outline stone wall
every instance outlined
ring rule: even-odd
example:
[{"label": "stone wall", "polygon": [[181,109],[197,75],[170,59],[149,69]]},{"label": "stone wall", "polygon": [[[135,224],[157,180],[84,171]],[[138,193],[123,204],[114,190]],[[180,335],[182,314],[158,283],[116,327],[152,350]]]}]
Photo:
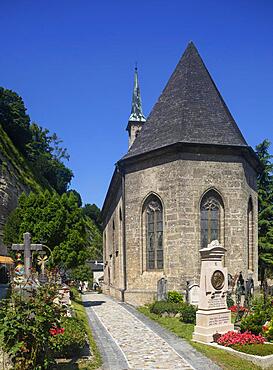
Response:
[{"label": "stone wall", "polygon": [[[157,282],[163,276],[167,277],[169,290],[184,291],[187,281],[199,280],[200,266],[200,201],[204,193],[209,189],[216,189],[223,199],[224,209],[223,230],[221,238],[221,242],[227,250],[225,260],[225,264],[232,275],[243,270],[244,277],[248,277],[247,248],[248,231],[247,216],[248,203],[251,196],[253,203],[253,232],[254,266],[253,277],[257,285],[258,250],[257,243],[257,207],[256,174],[243,157],[228,155],[222,156],[215,154],[192,154],[182,153],[167,161],[156,163],[154,159],[144,164],[138,164],[125,176],[126,232],[126,258],[127,280],[126,301],[133,304],[143,304],[155,298]],[[162,200],[164,216],[164,269],[160,271],[148,271],[145,267],[145,235],[143,235],[142,214],[142,209],[145,198],[153,192]]]},{"label": "stone wall", "polygon": [[[258,214],[256,180],[256,172],[243,156],[217,153],[198,153],[176,152],[133,163],[126,167],[125,184],[125,226],[126,270],[123,265],[123,223],[121,181],[111,194],[112,199],[104,231],[104,291],[121,300],[123,288],[126,288],[124,297],[127,302],[136,305],[152,302],[156,297],[157,281],[164,276],[167,280],[168,290],[184,291],[187,280],[191,282],[198,282],[200,271],[200,202],[203,196],[209,189],[213,189],[219,193],[223,202],[220,242],[227,250],[224,263],[232,275],[242,271],[246,279],[251,272],[256,285],[258,278],[257,274],[258,264],[258,239],[257,220]],[[143,205],[150,193],[158,196],[163,206],[164,226],[164,269],[151,271],[146,268],[146,238],[143,220]],[[250,228],[248,222],[248,206],[250,197],[253,205],[252,223]],[[252,252],[248,253],[249,229],[253,231],[252,244]],[[248,254],[253,257],[253,262],[248,264]],[[253,267],[251,271],[247,269],[249,265]],[[124,270],[126,275],[124,283]]]},{"label": "stone wall", "polygon": [[118,299],[121,299],[121,292],[124,288],[123,267],[123,241],[122,237],[123,233],[122,231],[123,225],[122,200],[119,193],[119,199],[116,199],[116,206],[104,230],[103,235],[103,249],[104,257],[103,255],[104,265],[104,282],[103,291],[114,296]]}]

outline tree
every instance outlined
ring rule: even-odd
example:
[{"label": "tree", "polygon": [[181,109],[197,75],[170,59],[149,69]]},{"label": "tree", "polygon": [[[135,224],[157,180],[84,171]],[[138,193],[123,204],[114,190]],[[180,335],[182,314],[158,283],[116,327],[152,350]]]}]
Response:
[{"label": "tree", "polygon": [[74,173],[61,162],[54,159],[50,159],[52,160],[46,161],[47,167],[45,167],[44,176],[52,187],[57,191],[60,195],[66,192],[71,181]]},{"label": "tree", "polygon": [[62,161],[63,159],[68,160],[69,156],[67,153],[67,149],[60,147],[61,141],[54,132],[51,136],[48,129],[44,129],[35,123],[30,124],[31,140],[27,145],[26,155],[31,164],[34,171],[43,183],[43,178],[60,194],[66,192],[73,175],[72,171],[66,167]]},{"label": "tree", "polygon": [[102,260],[103,256],[103,246],[102,233],[101,231],[96,225],[92,219],[86,216],[86,229],[88,241],[88,258],[94,260]]},{"label": "tree", "polygon": [[26,113],[26,108],[22,98],[16,93],[10,90],[0,87],[0,123],[5,131],[16,147],[23,155],[30,165],[36,177],[42,185],[49,187],[48,184],[55,189],[59,194],[66,192],[73,176],[72,172],[62,161],[70,159],[66,149],[61,146],[62,142],[55,133],[50,134],[49,130],[43,128],[34,122],[30,124],[30,118]]},{"label": "tree", "polygon": [[72,189],[71,189],[66,192],[68,193],[73,193],[78,200],[78,207],[82,207],[82,201],[81,196],[76,190]]},{"label": "tree", "polygon": [[270,142],[265,139],[262,143],[256,146],[256,152],[263,166],[263,170],[258,177],[258,212],[259,216],[258,221],[258,227],[259,237],[258,241],[259,253],[259,263],[261,279],[262,283],[264,279],[266,271],[273,271],[273,173],[273,165],[272,160],[273,156],[269,152]]},{"label": "tree", "polygon": [[92,221],[93,220],[97,227],[101,230],[102,230],[101,213],[100,209],[95,205],[97,204],[86,204],[83,208],[83,212],[85,216],[89,217]]},{"label": "tree", "polygon": [[5,89],[2,87],[0,87],[0,123],[17,148],[21,151],[22,154],[26,155],[26,148],[27,144],[31,141],[31,135],[29,127],[30,125],[30,118],[26,113],[26,109],[23,101],[21,97],[16,93],[11,90]]},{"label": "tree", "polygon": [[8,245],[22,241],[23,233],[28,231],[31,233],[33,242],[46,244],[52,250],[52,254],[50,259],[52,265],[61,267],[65,269],[72,269],[84,264],[88,256],[88,237],[86,229],[86,223],[81,208],[78,207],[78,199],[73,193],[65,194],[61,196],[56,193],[51,193],[47,190],[38,194],[30,193],[28,196],[23,193],[19,200],[19,204],[17,208],[9,217],[4,229],[4,242]]},{"label": "tree", "polygon": [[90,267],[86,265],[81,265],[76,268],[69,274],[71,279],[76,281],[78,282],[82,281],[82,282],[86,281],[91,282],[93,276]]}]

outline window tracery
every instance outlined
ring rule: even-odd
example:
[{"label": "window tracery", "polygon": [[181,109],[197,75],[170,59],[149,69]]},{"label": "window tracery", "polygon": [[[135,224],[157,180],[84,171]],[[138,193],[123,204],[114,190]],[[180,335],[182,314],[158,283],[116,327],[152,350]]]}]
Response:
[{"label": "window tracery", "polygon": [[159,269],[163,269],[164,264],[163,259],[164,258],[163,251],[163,217],[162,206],[160,201],[157,197],[153,196],[148,199],[148,200],[144,209],[146,228],[146,244],[147,266],[147,270]]},{"label": "window tracery", "polygon": [[205,194],[201,202],[200,210],[201,232],[201,247],[204,248],[213,240],[221,240],[221,217],[222,201],[218,193],[212,190]]}]

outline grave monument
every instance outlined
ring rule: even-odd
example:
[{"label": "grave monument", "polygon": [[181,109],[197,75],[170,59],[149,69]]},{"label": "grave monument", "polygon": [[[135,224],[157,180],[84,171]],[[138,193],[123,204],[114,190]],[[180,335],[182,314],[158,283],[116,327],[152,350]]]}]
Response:
[{"label": "grave monument", "polygon": [[157,285],[157,301],[167,300],[167,281],[163,276],[162,278],[158,280]]},{"label": "grave monument", "polygon": [[226,297],[228,290],[228,279],[227,268],[223,267],[222,258],[224,256],[226,249],[220,245],[218,241],[216,240],[210,243],[207,248],[200,249],[201,259],[201,265],[200,288],[198,310],[196,314],[196,324],[193,335],[193,340],[209,343],[213,341],[213,334],[218,333],[222,334],[234,329],[234,325],[231,322],[231,311],[227,309]]},{"label": "grave monument", "polygon": [[198,306],[199,303],[200,289],[199,285],[195,283],[193,283],[189,285],[188,290],[188,303],[193,305]]}]

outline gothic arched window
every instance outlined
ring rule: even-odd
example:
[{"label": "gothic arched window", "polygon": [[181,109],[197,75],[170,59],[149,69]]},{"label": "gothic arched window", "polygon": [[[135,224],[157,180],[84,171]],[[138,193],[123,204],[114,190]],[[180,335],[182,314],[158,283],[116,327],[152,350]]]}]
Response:
[{"label": "gothic arched window", "polygon": [[221,215],[223,211],[223,203],[221,198],[219,194],[213,190],[209,190],[203,197],[201,201],[200,209],[201,231],[201,248],[205,248],[211,241],[216,240],[221,241]]},{"label": "gothic arched window", "polygon": [[160,201],[156,196],[152,195],[146,201],[144,207],[144,215],[146,234],[146,245],[147,267],[148,270],[157,269],[163,269],[163,218],[162,205]]}]

